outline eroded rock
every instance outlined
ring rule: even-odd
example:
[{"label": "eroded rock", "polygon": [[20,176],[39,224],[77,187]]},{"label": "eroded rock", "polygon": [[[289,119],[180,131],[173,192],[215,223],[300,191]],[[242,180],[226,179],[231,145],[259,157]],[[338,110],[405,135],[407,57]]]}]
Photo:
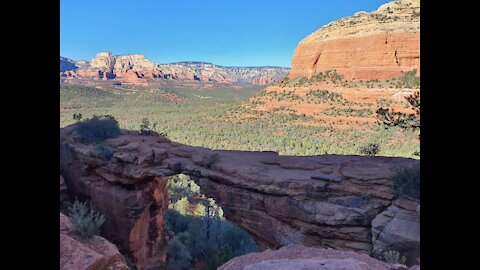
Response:
[{"label": "eroded rock", "polygon": [[84,240],[73,232],[72,225],[67,216],[60,213],[60,270],[107,270],[129,270],[124,257],[119,251],[116,246],[100,236],[93,236],[92,239]]},{"label": "eroded rock", "polygon": [[[74,137],[75,124],[61,129],[61,170],[70,189],[73,193],[88,197],[107,218],[104,235],[118,246],[134,255],[136,262],[153,260],[163,254],[165,242],[161,236],[163,220],[162,210],[166,208],[165,176],[186,173],[199,184],[204,194],[215,199],[224,210],[226,218],[248,231],[262,248],[281,247],[280,237],[290,231],[304,229],[301,241],[304,245],[354,251],[367,254],[372,253],[372,221],[389,207],[399,207],[392,205],[394,198],[390,177],[396,167],[417,165],[418,160],[405,158],[328,155],[301,157],[279,156],[276,152],[215,151],[200,147],[192,147],[173,142],[161,136],[141,136],[136,132],[123,130],[121,136],[105,141],[116,150],[112,159],[107,162],[95,156],[92,145],[82,144]],[[385,245],[395,245],[396,239],[391,237],[378,236]],[[208,160],[215,153],[219,159],[210,164]]]},{"label": "eroded rock", "polygon": [[413,265],[419,262],[417,260],[420,256],[420,218],[416,210],[419,206],[419,202],[411,200],[401,199],[394,201],[393,205],[388,208],[377,216],[375,218],[372,222],[372,242],[373,246],[372,253],[375,256],[380,257],[385,252],[394,250],[407,258],[407,265]]},{"label": "eroded rock", "polygon": [[383,79],[401,76],[402,71],[416,69],[419,75],[420,61],[420,0],[402,0],[391,2],[381,6],[378,10],[369,13],[365,12],[358,12],[352,15],[327,24],[302,40],[295,50],[289,75],[290,79],[304,76],[309,78],[316,73],[328,70],[336,70],[348,80],[356,79],[360,80]]}]

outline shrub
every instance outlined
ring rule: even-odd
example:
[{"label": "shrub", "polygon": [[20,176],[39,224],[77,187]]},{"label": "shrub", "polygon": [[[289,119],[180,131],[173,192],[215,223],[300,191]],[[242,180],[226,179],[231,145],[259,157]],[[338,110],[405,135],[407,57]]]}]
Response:
[{"label": "shrub", "polygon": [[393,189],[394,193],[397,197],[406,198],[410,197],[411,198],[420,199],[420,165],[416,165],[409,167],[401,167],[395,170],[395,172],[391,179],[393,182]]},{"label": "shrub", "polygon": [[154,123],[152,127],[150,127],[150,123],[148,119],[147,118],[143,118],[140,125],[140,134],[143,135],[150,135],[155,131],[156,127],[156,123]]},{"label": "shrub", "polygon": [[81,113],[75,113],[73,114],[73,118],[76,122],[80,122],[83,117]]},{"label": "shrub", "polygon": [[101,226],[104,223],[105,219],[103,215],[96,212],[88,206],[87,207],[87,202],[82,203],[76,200],[70,208],[69,206],[69,216],[71,223],[72,221],[74,231],[79,234],[80,237],[84,239],[90,239],[94,235],[98,234]]},{"label": "shrub", "polygon": [[96,116],[96,115],[91,118],[78,123],[78,125],[75,130],[79,136],[81,141],[89,143],[103,141],[106,139],[117,137],[120,133],[120,129],[117,121],[112,115]]},{"label": "shrub", "polygon": [[399,252],[392,250],[393,251],[388,251],[383,253],[383,255],[384,261],[390,264],[400,264],[404,265],[406,261],[406,257],[401,255]]},{"label": "shrub", "polygon": [[306,84],[308,81],[309,80],[305,77],[301,77],[298,81],[299,86]]},{"label": "shrub", "polygon": [[167,249],[167,264],[169,270],[183,270],[190,269],[191,261],[192,261],[192,257],[188,249],[175,237],[169,241]]},{"label": "shrub", "polygon": [[368,156],[374,156],[378,154],[379,150],[379,145],[375,143],[370,143],[365,145],[364,145],[359,148],[359,150],[360,154]]},{"label": "shrub", "polygon": [[401,86],[408,88],[419,88],[420,86],[420,78],[416,76],[417,70],[418,69],[412,69],[414,70],[403,72],[401,73],[403,73],[401,77],[399,79],[401,83]]},{"label": "shrub", "polygon": [[110,160],[114,153],[114,150],[104,142],[99,142],[95,147],[95,153],[103,160]]}]

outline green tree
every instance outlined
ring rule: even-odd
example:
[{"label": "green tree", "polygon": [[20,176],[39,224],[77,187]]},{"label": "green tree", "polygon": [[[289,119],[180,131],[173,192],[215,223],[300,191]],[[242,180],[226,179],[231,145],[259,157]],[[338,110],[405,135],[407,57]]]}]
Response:
[{"label": "green tree", "polygon": [[420,129],[420,95],[419,90],[413,94],[405,97],[411,107],[414,111],[414,113],[408,114],[400,112],[396,112],[387,108],[380,107],[376,112],[380,123],[388,127],[394,126],[398,126],[404,129]]},{"label": "green tree", "polygon": [[192,257],[188,249],[175,237],[169,241],[167,249],[167,264],[169,270],[183,270],[190,269],[191,261],[192,261]]}]

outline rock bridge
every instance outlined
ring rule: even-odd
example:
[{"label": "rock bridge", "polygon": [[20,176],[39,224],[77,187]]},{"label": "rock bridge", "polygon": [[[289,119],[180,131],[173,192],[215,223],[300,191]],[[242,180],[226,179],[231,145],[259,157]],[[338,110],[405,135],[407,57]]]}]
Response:
[{"label": "rock bridge", "polygon": [[[264,248],[280,247],[280,236],[302,229],[303,237],[303,245],[349,250],[374,255],[393,246],[403,253],[417,254],[419,249],[418,226],[419,202],[394,199],[390,176],[396,167],[417,165],[419,160],[390,157],[370,157],[339,155],[301,156],[281,156],[274,152],[260,152],[213,150],[179,144],[161,136],[141,136],[138,132],[123,130],[120,136],[105,142],[114,149],[113,156],[107,161],[96,155],[95,146],[79,142],[74,133],[75,124],[60,129],[61,145],[61,169],[70,197],[90,200],[96,209],[105,215],[106,221],[102,229],[102,235],[117,245],[120,250],[130,255],[139,269],[161,269],[165,263],[167,240],[163,230],[163,218],[168,205],[168,195],[166,184],[168,176],[185,173],[198,183],[204,194],[215,199],[223,209],[226,218],[244,229]],[[407,259],[415,260],[413,255]]]}]

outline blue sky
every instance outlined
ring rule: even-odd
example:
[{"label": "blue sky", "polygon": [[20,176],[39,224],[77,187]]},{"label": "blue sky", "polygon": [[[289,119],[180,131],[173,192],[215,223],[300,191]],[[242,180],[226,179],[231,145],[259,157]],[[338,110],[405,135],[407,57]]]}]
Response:
[{"label": "blue sky", "polygon": [[332,21],[352,14],[359,11],[373,11],[389,0],[211,0],[60,0],[60,55],[77,60],[91,60],[98,51],[109,51],[115,54],[140,53],[156,63],[168,63],[180,61],[203,61],[228,66],[259,66],[266,65],[290,67],[294,49],[302,39],[322,26]]}]

